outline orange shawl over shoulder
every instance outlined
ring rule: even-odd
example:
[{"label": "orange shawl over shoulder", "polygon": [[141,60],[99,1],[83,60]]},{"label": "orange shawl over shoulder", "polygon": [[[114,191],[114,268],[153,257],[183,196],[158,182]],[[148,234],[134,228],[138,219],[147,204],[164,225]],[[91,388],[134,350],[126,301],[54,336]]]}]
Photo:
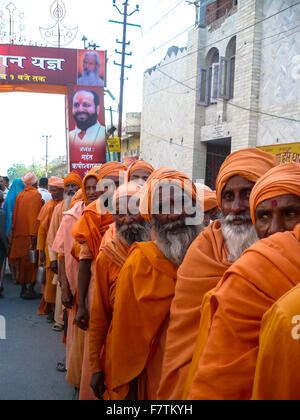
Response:
[{"label": "orange shawl over shoulder", "polygon": [[13,215],[13,225],[12,225],[14,236],[37,236],[38,230],[38,220],[37,218],[42,207],[42,201],[41,196],[37,189],[31,186],[26,186],[24,190],[18,195],[16,200],[15,207]]},{"label": "orange shawl over shoulder", "polygon": [[54,242],[55,238],[63,217],[63,213],[65,210],[65,201],[61,201],[55,208],[53,212],[47,238],[48,244],[51,248]]},{"label": "orange shawl over shoulder", "polygon": [[172,302],[170,313],[170,322],[167,334],[166,348],[164,357],[161,382],[158,393],[158,398],[165,400],[178,400],[182,398],[183,391],[192,359],[200,322],[200,311],[203,297],[205,293],[214,288],[223,276],[226,270],[231,266],[227,259],[228,253],[222,233],[221,225],[219,221],[215,221],[203,231],[191,245],[182,264],[178,270],[175,296]]},{"label": "orange shawl over shoulder", "polygon": [[38,216],[38,221],[40,222],[40,226],[47,232],[48,232],[50,225],[50,224],[55,207],[61,203],[63,201],[58,201],[50,200],[43,206]]},{"label": "orange shawl over shoulder", "polygon": [[107,230],[113,221],[113,215],[107,212],[106,214],[100,214],[97,209],[97,201],[95,201],[85,208],[82,217],[78,221],[73,228],[72,233],[75,240],[80,243],[85,243],[87,244],[95,259],[97,258],[102,239],[104,234]]},{"label": "orange shawl over shoulder", "polygon": [[153,242],[137,243],[132,247],[127,260],[118,277],[112,326],[111,341],[111,365],[112,388],[114,393],[114,398],[124,399],[129,392],[129,383],[140,375],[146,367],[155,339],[168,315],[175,289],[176,275],[178,267],[168,261]]},{"label": "orange shawl over shoulder", "polygon": [[116,281],[120,271],[124,264],[128,256],[130,245],[119,240],[117,235],[113,236],[102,249],[96,260],[95,289],[89,329],[90,335],[90,363],[92,372],[105,371],[105,362],[104,357],[100,358],[101,350],[105,342],[111,321],[114,305]]},{"label": "orange shawl over shoulder", "polygon": [[300,332],[299,319],[300,284],[298,284],[275,303],[266,313],[263,318],[259,341],[259,350],[257,362],[252,396],[252,400],[300,400],[300,368],[299,345],[299,330]]},{"label": "orange shawl over shoulder", "polygon": [[252,391],[259,344],[259,335],[264,314],[278,299],[294,287],[300,280],[299,274],[300,266],[300,224],[291,232],[278,233],[258,242],[248,249],[238,261],[232,265],[218,285],[211,299],[212,322],[205,348],[199,362],[197,371],[189,393],[188,399],[225,399],[250,399]]}]

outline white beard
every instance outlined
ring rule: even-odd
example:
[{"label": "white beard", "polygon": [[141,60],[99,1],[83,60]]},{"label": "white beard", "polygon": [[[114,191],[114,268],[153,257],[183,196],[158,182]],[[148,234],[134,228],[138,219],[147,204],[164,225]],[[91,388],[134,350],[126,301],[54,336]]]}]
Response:
[{"label": "white beard", "polygon": [[[250,247],[259,240],[255,228],[252,224],[233,225],[230,221],[234,220],[234,216],[240,219],[242,216],[237,216],[230,215],[221,218],[222,231],[225,242],[229,253],[228,260],[230,262],[234,262],[238,260],[241,256],[244,251]],[[249,216],[245,219],[249,220]]]},{"label": "white beard", "polygon": [[65,211],[68,211],[70,207],[73,196],[72,196],[65,194],[64,197]]},{"label": "white beard", "polygon": [[200,233],[202,229],[202,225],[185,225],[182,220],[174,222],[169,223],[166,225],[161,225],[154,217],[154,225],[153,227],[155,235],[155,242],[159,249],[164,254],[166,258],[175,264],[180,265],[183,261],[187,251],[192,243]]}]

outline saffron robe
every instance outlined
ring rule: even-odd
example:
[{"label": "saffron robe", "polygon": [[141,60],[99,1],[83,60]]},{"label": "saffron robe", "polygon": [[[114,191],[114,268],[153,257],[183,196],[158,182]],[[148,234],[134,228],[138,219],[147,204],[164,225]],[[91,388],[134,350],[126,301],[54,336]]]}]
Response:
[{"label": "saffron robe", "polygon": [[168,328],[165,352],[162,370],[162,377],[158,393],[158,398],[165,400],[178,400],[182,398],[184,389],[193,355],[199,328],[201,313],[201,308],[203,297],[207,292],[215,287],[231,264],[227,261],[228,257],[228,253],[222,232],[220,221],[215,221],[202,232],[191,245],[182,264],[179,268],[177,275],[177,280],[174,299],[173,299],[170,311],[170,323]]},{"label": "saffron robe", "polygon": [[221,399],[228,400],[247,399],[251,398],[259,345],[259,337],[263,316],[278,299],[299,283],[300,258],[300,224],[291,232],[278,233],[258,242],[244,252],[241,258],[232,265],[216,288],[211,300],[212,321],[205,347],[199,361],[198,368],[189,392],[188,399]]},{"label": "saffron robe", "polygon": [[129,383],[138,377],[138,399],[155,399],[161,375],[161,369],[164,346],[165,334],[168,323],[170,306],[174,295],[176,278],[178,266],[168,261],[158,248],[153,242],[134,244],[130,251],[128,258],[119,275],[117,283],[111,335],[110,352],[111,365],[112,399],[125,399],[129,391]]}]

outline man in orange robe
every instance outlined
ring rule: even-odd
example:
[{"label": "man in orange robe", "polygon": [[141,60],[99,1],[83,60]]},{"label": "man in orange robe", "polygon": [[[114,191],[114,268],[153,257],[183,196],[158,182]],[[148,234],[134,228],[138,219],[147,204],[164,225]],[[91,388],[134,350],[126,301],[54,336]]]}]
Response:
[{"label": "man in orange robe", "polygon": [[49,178],[49,191],[52,196],[52,200],[48,201],[43,207],[38,217],[40,224],[38,234],[37,248],[40,254],[40,260],[39,264],[46,267],[46,283],[44,286],[44,291],[42,300],[38,312],[39,315],[47,315],[48,313],[49,322],[54,320],[54,307],[56,300],[56,285],[52,284],[54,277],[54,273],[51,268],[51,263],[49,253],[48,241],[47,238],[53,214],[56,206],[62,202],[64,197],[64,182],[62,178],[54,177]]},{"label": "man in orange robe", "polygon": [[168,332],[162,372],[162,378],[158,393],[158,399],[177,400],[182,398],[185,384],[192,359],[200,322],[200,309],[204,295],[215,287],[225,272],[242,253],[258,239],[250,218],[249,197],[254,184],[259,178],[276,164],[275,157],[258,149],[245,149],[230,154],[221,167],[218,175],[216,184],[217,204],[223,214],[223,219],[215,221],[206,228],[193,243],[188,251],[185,259],[178,271],[175,295],[171,306],[170,321]]},{"label": "man in orange robe", "polygon": [[[38,297],[34,290],[34,286],[36,281],[37,265],[30,262],[29,251],[36,249],[37,236],[38,232],[38,216],[43,204],[41,195],[37,190],[36,186],[38,181],[36,176],[32,172],[28,172],[22,179],[25,185],[25,189],[17,197],[13,214],[12,229],[12,241],[10,253],[10,260],[18,262],[18,269],[17,282],[22,286],[21,293],[21,298],[26,299],[34,299]],[[30,287],[27,289],[27,284]]]},{"label": "man in orange robe", "polygon": [[63,214],[63,218],[57,233],[52,247],[53,251],[61,255],[61,259],[59,262],[59,275],[58,279],[62,290],[61,299],[62,304],[68,309],[68,324],[66,342],[66,357],[67,381],[76,388],[80,388],[81,373],[83,356],[84,342],[82,339],[84,332],[77,327],[74,321],[76,316],[77,308],[77,304],[76,297],[78,289],[78,283],[79,261],[73,257],[72,251],[74,243],[74,239],[72,235],[72,230],[75,224],[80,218],[85,208],[99,197],[97,190],[97,186],[99,179],[97,173],[87,174],[82,183],[82,200],[74,204],[74,206]]},{"label": "man in orange robe", "polygon": [[[63,217],[63,212],[69,210],[72,198],[74,197],[76,193],[81,187],[82,181],[79,175],[73,172],[68,174],[64,180],[64,200],[59,204],[55,207],[51,221],[47,237],[48,244],[49,250],[50,266],[52,271],[57,277],[58,273],[58,255],[52,248],[55,238]],[[55,323],[53,327],[53,331],[62,331],[64,323],[62,306],[61,299],[61,289],[59,284],[56,280],[56,292],[55,313],[54,317]]]},{"label": "man in orange robe", "polygon": [[[126,260],[131,246],[136,242],[145,242],[149,241],[151,232],[150,227],[147,221],[143,219],[138,210],[138,202],[140,195],[141,188],[138,184],[131,182],[122,185],[116,192],[114,196],[113,202],[116,206],[114,217],[116,228],[116,232],[112,238],[102,247],[96,262],[95,288],[90,323],[90,361],[92,376],[91,386],[94,391],[95,395],[98,399],[102,398],[104,388],[105,376],[110,376],[105,367],[105,356],[101,357],[101,353],[105,355],[104,345],[109,329],[112,317],[116,282],[118,275]],[[137,208],[130,208],[130,203],[137,204]],[[134,196],[135,203],[131,200]],[[111,382],[110,377],[107,383]]]},{"label": "man in orange robe", "polygon": [[300,311],[299,307],[300,297],[300,283],[284,295],[266,312],[262,320],[262,325],[259,338],[259,349],[252,393],[252,400],[300,400],[300,361],[299,344],[300,336]]},{"label": "man in orange robe", "polygon": [[[111,399],[131,399],[148,400],[155,399],[160,379],[163,352],[171,302],[174,296],[177,270],[184,257],[187,250],[202,228],[198,218],[200,207],[197,202],[197,191],[195,186],[187,176],[169,168],[161,168],[149,177],[142,191],[140,206],[140,212],[146,220],[151,223],[153,241],[145,243],[136,243],[131,249],[127,260],[118,277],[112,324],[110,350],[106,357],[110,362],[110,370],[111,384],[107,384]],[[182,209],[183,200],[185,204]]]},{"label": "man in orange robe", "polygon": [[259,334],[264,314],[279,298],[299,283],[300,217],[300,164],[291,163],[273,168],[260,179],[252,190],[250,200],[251,216],[260,239],[264,238],[245,251],[243,255],[225,274],[210,298],[210,308],[211,314],[207,339],[199,359],[198,367],[189,391],[188,399],[247,399],[251,397],[259,343]]},{"label": "man in orange robe", "polygon": [[75,225],[72,232],[74,238],[81,246],[79,258],[80,262],[78,280],[78,309],[76,318],[77,326],[85,331],[84,359],[83,360],[79,400],[88,400],[94,398],[90,383],[91,375],[89,363],[89,334],[88,329],[90,313],[93,299],[94,287],[95,264],[101,244],[103,236],[113,221],[113,217],[112,213],[108,211],[108,207],[116,188],[124,179],[126,172],[126,166],[118,162],[110,162],[103,165],[99,171],[99,183],[98,183],[100,198],[88,206],[83,212],[82,216]]}]

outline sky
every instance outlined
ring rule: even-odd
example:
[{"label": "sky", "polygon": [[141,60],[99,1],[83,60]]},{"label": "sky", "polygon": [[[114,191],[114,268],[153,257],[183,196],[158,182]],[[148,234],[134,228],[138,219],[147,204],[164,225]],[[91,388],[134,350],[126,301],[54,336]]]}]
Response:
[{"label": "sky", "polygon": [[[65,98],[61,95],[30,93],[0,93],[1,149],[0,156],[0,174],[4,175],[9,167],[14,163],[24,163],[29,166],[33,161],[40,162],[45,158],[45,140],[42,135],[49,135],[49,161],[66,154],[65,105]],[[128,27],[127,38],[131,43],[127,51],[134,54],[126,59],[126,64],[134,66],[127,70],[124,95],[124,113],[142,111],[143,72],[162,60],[171,45],[186,46],[188,29],[192,27],[195,20],[195,7],[189,5],[183,0],[131,0],[129,4],[129,14],[139,4],[140,10],[128,18],[128,23],[140,24],[142,28]],[[119,99],[120,67],[112,63],[120,62],[121,56],[114,51],[122,46],[115,42],[122,39],[122,25],[108,22],[110,19],[119,21],[124,19],[113,6],[113,0],[85,0],[81,2],[72,0],[64,0],[66,15],[63,22],[69,28],[79,28],[76,37],[66,48],[84,49],[83,36],[96,43],[101,50],[107,50],[108,55],[107,76],[107,87],[117,100]],[[47,44],[40,34],[39,27],[52,27],[54,22],[49,11],[55,0],[12,0],[16,8],[15,17],[16,45],[22,35],[24,45],[46,46]],[[4,38],[4,31],[8,29],[8,12],[5,8],[11,0],[0,0],[0,44],[9,43],[8,33]],[[117,110],[118,103],[105,94],[105,106]],[[116,0],[116,3],[122,11],[122,0]],[[117,125],[117,113],[114,113],[114,124]],[[107,124],[110,114],[106,114]]]}]

